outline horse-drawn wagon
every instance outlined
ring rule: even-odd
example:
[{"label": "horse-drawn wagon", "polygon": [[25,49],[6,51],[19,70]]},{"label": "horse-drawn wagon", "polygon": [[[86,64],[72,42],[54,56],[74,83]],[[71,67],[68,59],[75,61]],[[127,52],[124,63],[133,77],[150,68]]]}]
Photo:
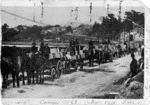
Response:
[{"label": "horse-drawn wagon", "polygon": [[[35,79],[37,83],[43,83],[44,81],[44,76],[46,75],[50,76],[53,81],[55,78],[59,78],[64,72],[69,72],[72,70],[77,70],[79,62],[79,58],[76,56],[71,56],[71,59],[65,58],[68,56],[61,52],[59,47],[55,47],[51,52],[48,58],[43,57],[41,53],[37,51],[36,53],[31,52],[31,47],[17,47],[7,46],[3,46],[2,49],[2,58],[5,58],[10,59],[12,65],[17,65],[15,66],[17,67],[12,70],[17,71],[17,83],[19,84],[18,80],[22,79],[24,85],[26,77],[27,79],[28,84],[35,83]],[[1,74],[4,74],[8,75],[12,73],[10,72],[5,72],[8,70],[2,70],[3,73]],[[66,46],[60,49],[63,49],[65,53]],[[15,78],[13,82],[15,88]],[[10,55],[6,53],[10,51]],[[16,60],[12,61],[12,58]],[[4,63],[8,63],[10,62],[6,62]],[[18,75],[22,74],[21,75],[21,76]],[[2,68],[5,69],[7,68]],[[13,73],[12,76],[14,75]],[[4,78],[7,79],[9,78]],[[18,68],[19,66],[19,70]],[[6,77],[8,77],[7,75]],[[57,50],[54,50],[55,49]],[[13,56],[14,55],[16,56]]]}]

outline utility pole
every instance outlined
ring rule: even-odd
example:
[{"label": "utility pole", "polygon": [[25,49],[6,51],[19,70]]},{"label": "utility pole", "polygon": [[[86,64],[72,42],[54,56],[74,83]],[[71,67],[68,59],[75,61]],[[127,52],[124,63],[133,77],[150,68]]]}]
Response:
[{"label": "utility pole", "polygon": [[[121,24],[121,14],[122,10],[121,12],[122,8],[122,5],[121,7],[123,0],[120,0],[119,7],[119,12],[118,10],[119,13],[118,18],[119,24]],[[119,39],[119,44],[121,41],[119,37]],[[121,25],[119,25],[119,26],[120,26]],[[120,36],[121,38],[121,35]]]},{"label": "utility pole", "polygon": [[42,9],[41,7],[42,11],[41,9],[41,21],[43,24],[43,20],[44,10],[43,4],[45,3],[41,2]]},{"label": "utility pole", "polygon": [[107,4],[107,17],[109,13],[109,4]]},{"label": "utility pole", "polygon": [[[109,4],[107,4],[107,17],[109,14]],[[109,32],[107,35],[107,42],[109,39]]]},{"label": "utility pole", "polygon": [[120,23],[121,21],[121,14],[122,10],[121,12],[122,8],[122,4],[123,0],[120,0],[119,7],[119,12],[118,19]]},{"label": "utility pole", "polygon": [[90,18],[90,22],[92,22],[92,15],[91,17],[92,11],[92,1],[90,4],[90,15],[89,13]]}]

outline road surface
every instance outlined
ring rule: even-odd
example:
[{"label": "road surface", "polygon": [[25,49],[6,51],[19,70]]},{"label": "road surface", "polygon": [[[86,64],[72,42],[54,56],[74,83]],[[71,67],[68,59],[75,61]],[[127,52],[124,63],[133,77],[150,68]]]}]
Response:
[{"label": "road surface", "polygon": [[[13,88],[11,83],[7,89],[6,89],[2,91],[2,97],[5,98],[64,98],[107,98],[106,95],[107,94],[111,93],[118,92],[120,91],[117,84],[113,84],[122,78],[126,76],[129,71],[129,65],[131,61],[131,59],[130,55],[127,56],[123,57],[113,61],[113,62],[102,64],[99,66],[90,67],[86,66],[83,69],[83,71],[72,72],[72,73],[62,75],[60,79],[57,79],[53,82],[52,82],[50,77],[47,77],[45,80],[44,84],[43,84],[23,85],[18,88]],[[136,57],[138,60],[139,56],[136,54],[135,58]]]}]

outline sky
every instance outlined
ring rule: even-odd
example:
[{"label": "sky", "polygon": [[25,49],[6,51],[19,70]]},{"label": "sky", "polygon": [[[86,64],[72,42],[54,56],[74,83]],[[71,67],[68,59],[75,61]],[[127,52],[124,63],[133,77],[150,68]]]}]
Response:
[{"label": "sky", "polygon": [[[116,17],[118,16],[119,2],[119,0],[102,0],[96,1],[98,0],[93,1],[87,0],[62,0],[63,1],[55,0],[43,0],[43,17],[41,16],[42,12],[41,0],[24,0],[24,2],[16,0],[6,0],[1,3],[2,5],[1,10],[5,10],[6,11],[23,17],[40,22],[42,22],[47,25],[57,25],[55,24],[64,25],[70,25],[75,26],[81,24],[92,24],[95,22],[101,23],[101,17],[106,16],[107,12],[107,4],[109,4],[109,13],[114,13]],[[41,25],[43,24],[39,24],[32,22],[34,21],[27,21],[27,20],[16,17],[4,12],[1,12],[1,24],[7,23],[9,26],[10,27],[15,27],[18,25],[25,25],[29,26],[34,25]],[[124,0],[122,3],[122,19],[124,16],[124,14],[126,11],[135,10],[139,12],[144,12],[144,8],[140,1],[134,0]],[[78,8],[78,17],[76,21],[75,18],[75,14],[74,16],[72,15],[77,13],[73,12],[72,14],[71,10],[73,9],[74,11],[76,8],[77,6]],[[92,3],[92,10],[91,17],[90,16],[90,7],[89,9],[90,3]],[[91,19],[92,17],[92,22],[90,22],[90,17]],[[73,24],[69,24],[72,22],[73,22]]]}]

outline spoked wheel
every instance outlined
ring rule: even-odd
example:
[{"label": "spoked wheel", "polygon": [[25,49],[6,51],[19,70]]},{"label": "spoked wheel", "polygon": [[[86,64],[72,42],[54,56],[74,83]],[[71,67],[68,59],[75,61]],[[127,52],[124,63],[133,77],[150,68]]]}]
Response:
[{"label": "spoked wheel", "polygon": [[53,66],[51,69],[51,77],[52,81],[54,81],[56,72],[56,70]]},{"label": "spoked wheel", "polygon": [[63,72],[63,65],[61,61],[59,60],[57,63],[56,72],[57,78],[60,78]]},{"label": "spoked wheel", "polygon": [[78,63],[77,60],[74,64],[74,71],[77,71],[78,67]]},{"label": "spoked wheel", "polygon": [[84,62],[83,61],[78,63],[80,63],[80,70],[82,71],[83,70]]}]

